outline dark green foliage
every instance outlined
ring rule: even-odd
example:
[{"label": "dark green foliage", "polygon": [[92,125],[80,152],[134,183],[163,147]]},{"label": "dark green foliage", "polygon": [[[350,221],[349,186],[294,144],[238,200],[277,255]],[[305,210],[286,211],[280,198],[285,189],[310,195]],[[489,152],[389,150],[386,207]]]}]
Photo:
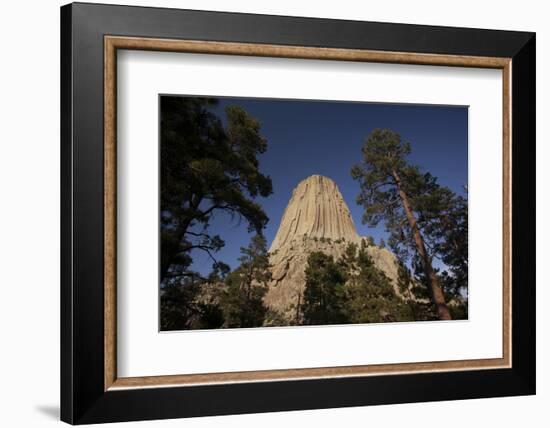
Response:
[{"label": "dark green foliage", "polygon": [[191,304],[198,288],[190,280],[183,283],[166,285],[161,291],[161,307],[160,316],[161,330],[177,330],[189,328],[192,324],[191,319],[196,313],[195,307]]},{"label": "dark green foliage", "polygon": [[456,304],[450,304],[450,308],[453,318],[454,319],[468,320],[468,306],[467,301],[463,301],[454,305]]},{"label": "dark green foliage", "polygon": [[161,291],[161,330],[168,330],[256,327],[263,326],[267,313],[267,309],[262,302],[271,276],[265,238],[261,235],[255,235],[247,248],[241,248],[240,266],[230,273],[228,266],[220,263],[214,266],[212,273],[206,278],[196,276],[188,277],[184,280],[178,279],[169,280]]},{"label": "dark green foliage", "polygon": [[367,250],[367,244],[364,240],[360,248],[355,243],[350,243],[346,248],[342,257],[336,262],[333,257],[320,252],[314,252],[309,256],[306,271],[306,285],[302,307],[303,319],[303,324],[335,324],[403,321],[410,321],[415,319],[413,310],[407,302],[397,296],[390,281],[382,271],[376,267]]},{"label": "dark green foliage", "polygon": [[396,294],[390,281],[382,271],[376,267],[365,247],[360,248],[358,252],[350,245],[346,251],[344,264],[348,273],[348,281],[346,285],[346,315],[351,323],[365,323],[415,320],[410,307],[400,298]]},{"label": "dark green foliage", "polygon": [[227,328],[248,327],[257,327],[263,325],[267,310],[263,303],[263,298],[267,290],[267,286],[271,278],[270,267],[265,238],[261,235],[257,235],[252,238],[249,246],[241,249],[240,266],[226,277],[225,284],[220,297],[220,306],[225,320],[223,326]]},{"label": "dark green foliage", "polygon": [[402,261],[398,260],[398,287],[400,292],[408,297],[412,297],[411,290],[411,286],[413,283],[413,279],[410,271],[407,267]]},{"label": "dark green foliage", "polygon": [[[363,221],[373,227],[383,220],[389,235],[389,245],[400,258],[416,264],[422,269],[415,270],[425,277],[420,279],[420,284],[425,285],[431,297],[443,312],[445,304],[444,293],[450,297],[463,293],[467,286],[467,201],[439,183],[431,174],[422,172],[419,167],[408,162],[407,157],[411,151],[410,144],[401,140],[400,135],[390,130],[375,129],[367,138],[362,149],[363,158],[361,163],[352,168],[350,175],[360,183],[361,191],[356,201],[364,207]],[[449,268],[444,275],[436,273],[432,265],[433,258],[440,258]],[[448,312],[438,314],[448,320]]]},{"label": "dark green foliage", "polygon": [[468,279],[468,206],[467,199],[461,196],[455,195],[446,195],[449,200],[447,210],[441,212],[440,217],[437,221],[432,221],[429,231],[429,236],[433,237],[431,244],[443,262],[449,269],[442,274],[442,283],[447,296],[459,298],[467,295]]},{"label": "dark green foliage", "polygon": [[[266,327],[275,326],[283,326],[300,325],[299,319],[289,320],[282,314],[274,310],[268,308],[265,314],[264,323],[263,325]],[[296,309],[294,306],[293,308],[295,311]],[[300,315],[300,313],[297,314]]]},{"label": "dark green foliage", "polygon": [[417,223],[421,232],[424,228],[428,218],[433,218],[439,208],[435,205],[439,202],[436,193],[440,192],[442,188],[438,185],[435,178],[428,173],[422,173],[418,167],[410,164],[406,161],[406,156],[410,154],[410,144],[402,141],[400,136],[393,131],[376,129],[367,138],[362,149],[363,161],[351,169],[351,176],[358,181],[361,187],[361,192],[357,198],[357,203],[364,206],[363,222],[372,227],[377,226],[380,221],[384,221],[387,230],[390,234],[389,241],[390,246],[396,253],[409,259],[416,254],[416,248],[407,218],[406,213],[399,195],[394,172],[399,173],[402,188],[406,195],[413,211],[417,216]]},{"label": "dark green foliage", "polygon": [[[430,297],[429,287],[429,283],[424,271],[421,263],[418,256],[413,256],[412,261],[412,270],[413,268],[415,282],[411,290],[414,295],[418,298],[422,299],[426,299]],[[437,269],[436,271],[438,274],[439,272]]]},{"label": "dark green foliage", "polygon": [[430,301],[429,291],[426,284],[420,285],[418,283],[418,278],[415,278],[408,268],[402,261],[398,261],[399,265],[398,270],[398,287],[401,294],[405,297],[407,305],[411,311],[412,319],[416,321],[438,320],[438,315]]},{"label": "dark green foliage", "polygon": [[[266,151],[267,143],[260,133],[260,123],[239,107],[226,107],[226,124],[210,110],[217,104],[217,99],[174,97],[162,96],[161,101],[161,262],[160,270],[161,284],[161,330],[216,328],[227,325],[225,312],[230,305],[226,302],[222,309],[220,297],[227,281],[235,283],[235,273],[232,279],[227,278],[230,267],[215,259],[215,253],[225,245],[221,236],[209,234],[210,219],[219,212],[247,221],[249,231],[261,232],[268,220],[261,206],[253,200],[258,196],[268,196],[272,191],[271,179],[259,171],[258,155]],[[192,251],[203,251],[213,260],[213,271],[206,279],[189,269],[193,261]],[[257,291],[251,288],[249,299],[254,302],[253,294]],[[240,302],[236,292],[232,294],[233,301]]]},{"label": "dark green foliage", "polygon": [[272,191],[271,179],[260,172],[257,156],[267,150],[267,143],[260,133],[260,123],[239,107],[227,107],[226,112],[226,125],[208,109],[216,103],[215,99],[162,96],[161,102],[161,281],[187,274],[188,266],[192,263],[191,252],[195,250],[205,251],[215,262],[214,253],[224,245],[222,237],[208,233],[209,220],[218,212],[224,212],[232,216],[245,219],[250,229],[260,233],[268,219],[260,205],[252,200],[258,196],[268,196]]},{"label": "dark green foliage", "polygon": [[224,321],[222,313],[218,305],[209,302],[198,298],[201,292],[201,287],[203,287],[203,279],[197,278],[168,283],[161,291],[161,307],[160,316],[161,330],[165,331],[191,329],[216,328],[221,327]]},{"label": "dark green foliage", "polygon": [[344,271],[334,260],[334,258],[321,252],[314,252],[309,255],[305,272],[306,276],[306,282],[303,299],[302,310],[304,324],[315,325],[336,324],[348,322],[344,310],[344,286],[346,279]]}]

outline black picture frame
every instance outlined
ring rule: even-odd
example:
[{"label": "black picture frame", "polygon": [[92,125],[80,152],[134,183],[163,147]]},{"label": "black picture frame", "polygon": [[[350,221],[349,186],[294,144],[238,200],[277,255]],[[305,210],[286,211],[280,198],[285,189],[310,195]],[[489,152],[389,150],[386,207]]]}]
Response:
[{"label": "black picture frame", "polygon": [[[535,33],[258,15],[75,3],[61,7],[61,420],[73,424],[78,424],[356,406],[535,394],[535,100]],[[505,57],[512,58],[512,347],[512,368],[443,372],[227,384],[104,391],[104,253],[103,112],[104,35],[109,35],[359,49],[436,54]]]}]

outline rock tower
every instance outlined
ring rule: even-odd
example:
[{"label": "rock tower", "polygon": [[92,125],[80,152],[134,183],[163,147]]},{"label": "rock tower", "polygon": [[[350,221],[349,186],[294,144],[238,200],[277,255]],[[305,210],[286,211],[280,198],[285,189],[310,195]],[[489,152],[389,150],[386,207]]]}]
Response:
[{"label": "rock tower", "polygon": [[[297,307],[301,301],[305,285],[305,269],[309,254],[314,251],[321,251],[337,259],[341,257],[349,243],[361,244],[363,238],[358,235],[348,207],[334,181],[321,175],[312,175],[298,184],[293,193],[282,217],[279,228],[270,248],[270,260],[273,278],[265,298],[266,305],[282,316],[288,322],[297,316]],[[367,250],[375,263],[392,281],[396,294],[400,295],[397,285],[398,265],[395,255],[387,249],[369,245]]]}]

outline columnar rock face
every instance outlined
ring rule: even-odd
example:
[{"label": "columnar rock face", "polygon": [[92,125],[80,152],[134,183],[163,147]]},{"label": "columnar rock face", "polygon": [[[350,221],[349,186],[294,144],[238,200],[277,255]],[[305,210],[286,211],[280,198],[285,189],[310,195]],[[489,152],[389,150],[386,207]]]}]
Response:
[{"label": "columnar rock face", "polygon": [[298,184],[294,191],[281,220],[279,228],[270,250],[271,252],[275,251],[289,243],[297,237],[321,238],[334,240],[345,239],[349,241],[355,241],[359,239],[349,210],[335,182],[327,177],[316,175],[312,175]]},{"label": "columnar rock face", "polygon": [[[318,175],[313,175],[300,182],[295,189],[284,213],[277,233],[270,249],[270,258],[273,280],[265,297],[265,304],[283,317],[286,322],[291,322],[296,317],[305,286],[305,269],[309,254],[314,251],[321,251],[337,259],[341,257],[349,243],[361,244],[363,238],[358,235],[349,210],[335,182],[329,178]],[[398,271],[397,259],[393,253],[384,248],[369,246],[367,250],[375,263],[392,281],[396,294],[400,295],[397,285]]]}]

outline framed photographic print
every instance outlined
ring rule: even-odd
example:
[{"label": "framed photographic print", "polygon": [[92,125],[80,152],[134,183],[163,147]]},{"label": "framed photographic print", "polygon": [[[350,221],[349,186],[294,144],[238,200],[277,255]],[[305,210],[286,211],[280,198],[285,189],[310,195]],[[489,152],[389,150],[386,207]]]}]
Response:
[{"label": "framed photographic print", "polygon": [[61,7],[61,127],[62,185],[61,420],[75,424],[535,394],[535,37],[532,33],[86,4]]}]

